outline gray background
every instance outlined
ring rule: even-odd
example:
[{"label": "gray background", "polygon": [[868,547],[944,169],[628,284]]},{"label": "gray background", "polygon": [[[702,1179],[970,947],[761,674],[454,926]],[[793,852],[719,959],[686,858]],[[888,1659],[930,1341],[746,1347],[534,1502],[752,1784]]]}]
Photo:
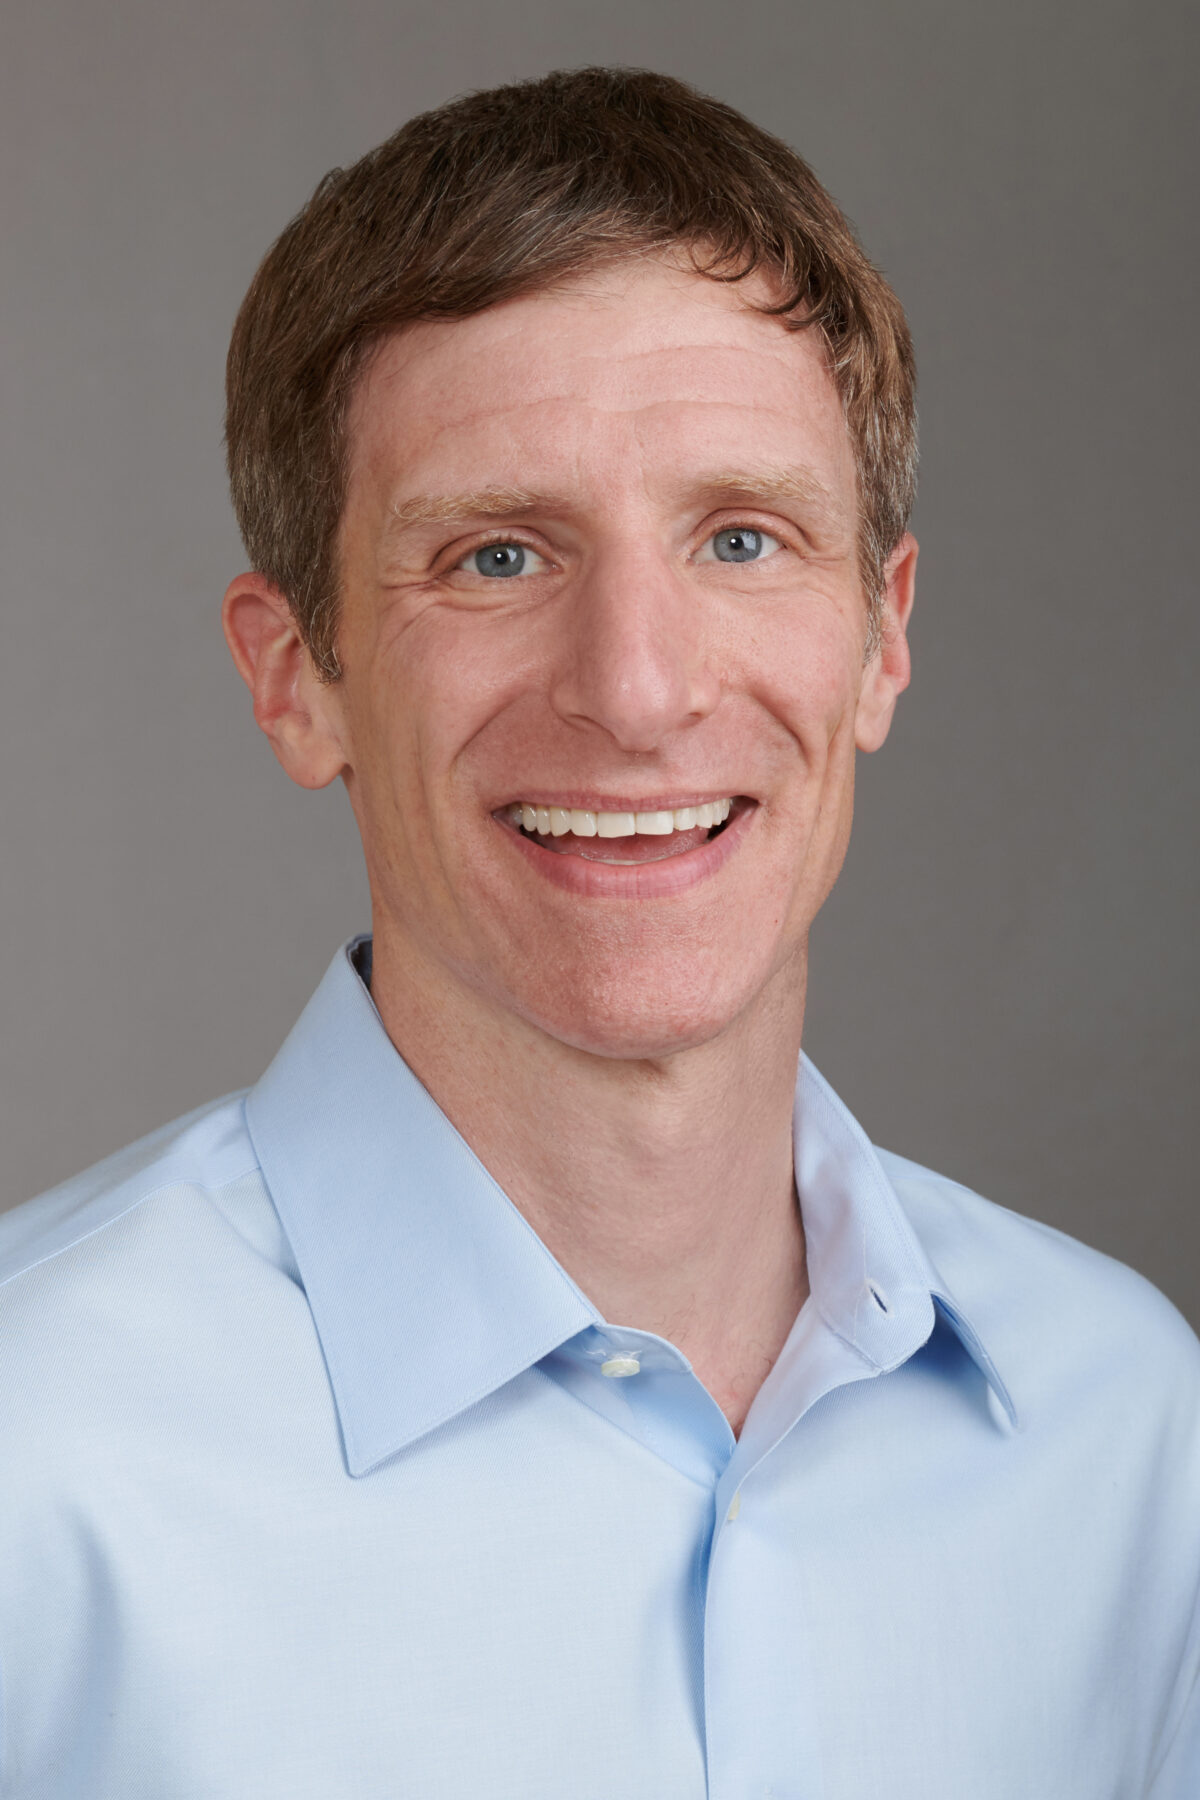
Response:
[{"label": "gray background", "polygon": [[907,304],[920,357],[924,457],[915,681],[884,755],[863,762],[859,819],[846,873],[816,930],[808,1047],[877,1139],[1134,1263],[1200,1324],[1200,1248],[1191,1147],[1197,906],[1196,318],[1196,9],[1186,4],[886,4],[884,0],[688,5],[679,0],[442,0],[435,6],[342,3],[9,0],[0,81],[3,189],[0,745],[0,1119],[4,1205],[19,1200],[191,1106],[256,1078],[344,936],[368,923],[356,838],[343,793],[293,790],[259,738],[218,630],[218,599],[242,561],[224,491],[220,440],[223,355],[233,314],[260,255],[327,166],[352,159],[411,114],[466,88],[587,60],[647,64],[691,78],[796,144],[841,201]]}]

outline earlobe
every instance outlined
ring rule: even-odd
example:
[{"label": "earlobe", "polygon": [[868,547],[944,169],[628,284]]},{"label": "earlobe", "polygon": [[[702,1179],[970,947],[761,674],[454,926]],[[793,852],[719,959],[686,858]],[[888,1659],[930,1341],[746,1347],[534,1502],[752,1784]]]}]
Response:
[{"label": "earlobe", "polygon": [[904,534],[885,566],[880,643],[864,670],[855,723],[856,746],[865,753],[877,750],[885,742],[899,694],[907,687],[912,672],[907,633],[915,592],[915,574],[919,545],[912,534]]},{"label": "earlobe", "polygon": [[222,609],[222,627],[234,661],[253,697],[255,719],[285,771],[300,786],[315,789],[328,785],[349,766],[343,747],[340,711],[335,694],[320,681],[285,595],[263,576],[252,572],[237,576],[226,591]]}]

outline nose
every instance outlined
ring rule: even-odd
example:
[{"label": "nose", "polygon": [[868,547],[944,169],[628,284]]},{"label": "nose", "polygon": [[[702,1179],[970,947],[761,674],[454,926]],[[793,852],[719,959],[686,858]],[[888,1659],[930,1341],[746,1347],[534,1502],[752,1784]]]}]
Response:
[{"label": "nose", "polygon": [[602,729],[619,748],[630,753],[647,753],[661,747],[671,734],[708,716],[720,701],[720,680],[710,660],[702,595],[694,593],[665,557],[642,548],[608,552],[580,576],[563,615],[563,631],[552,695],[553,707],[568,723]]}]

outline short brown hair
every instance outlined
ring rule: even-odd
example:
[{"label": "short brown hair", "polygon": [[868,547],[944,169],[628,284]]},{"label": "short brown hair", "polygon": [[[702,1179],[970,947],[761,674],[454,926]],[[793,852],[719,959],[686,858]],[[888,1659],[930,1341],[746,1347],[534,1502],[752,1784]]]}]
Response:
[{"label": "short brown hair", "polygon": [[456,319],[545,287],[607,259],[684,247],[700,272],[728,282],[762,269],[776,279],[778,300],[767,309],[796,329],[814,325],[823,335],[853,443],[859,487],[858,561],[870,605],[869,647],[875,647],[884,563],[906,528],[915,486],[915,379],[911,343],[900,302],[860,248],[848,222],[800,156],[733,109],[664,74],[589,67],[468,95],[415,118],[348,169],[331,171],[267,253],[238,312],[228,357],[226,437],[233,504],[252,565],[285,592],[320,674],[337,679],[338,533],[346,481],[345,420],[355,381],[371,348],[390,332],[415,321]]}]

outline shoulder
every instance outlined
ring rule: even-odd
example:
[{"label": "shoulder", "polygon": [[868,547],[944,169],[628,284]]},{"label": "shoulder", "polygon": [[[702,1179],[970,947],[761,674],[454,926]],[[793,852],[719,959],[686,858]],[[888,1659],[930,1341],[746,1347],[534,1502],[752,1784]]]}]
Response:
[{"label": "shoulder", "polygon": [[[182,1117],[43,1195],[0,1215],[0,1440],[18,1451],[23,1497],[72,1491],[81,1471],[120,1460],[121,1451],[156,1430],[169,1436],[182,1418],[199,1416],[214,1378],[246,1367],[281,1302],[286,1307],[299,1277],[246,1130],[242,1096],[238,1093]],[[19,1495],[0,1492],[0,1512],[6,1517]]]},{"label": "shoulder", "polygon": [[25,1355],[35,1363],[67,1338],[81,1356],[94,1344],[100,1354],[138,1318],[167,1330],[176,1296],[225,1279],[239,1264],[264,1262],[291,1274],[294,1266],[246,1128],[241,1092],[211,1103],[163,1127],[49,1191],[0,1215],[0,1358],[11,1373]]},{"label": "shoulder", "polygon": [[0,1214],[0,1291],[41,1266],[67,1255],[74,1247],[108,1233],[128,1214],[168,1189],[185,1187],[208,1191],[221,1188],[258,1167],[244,1122],[242,1093],[216,1100],[166,1125],[44,1193]]},{"label": "shoulder", "polygon": [[1153,1284],[1128,1266],[1061,1231],[988,1200],[959,1183],[893,1153],[879,1152],[883,1167],[932,1264],[974,1324],[1012,1388],[1019,1411],[1072,1394],[1082,1402],[1092,1393],[1112,1407],[1124,1405],[1147,1421],[1154,1411],[1186,1417],[1200,1452],[1200,1341],[1180,1312]]}]

